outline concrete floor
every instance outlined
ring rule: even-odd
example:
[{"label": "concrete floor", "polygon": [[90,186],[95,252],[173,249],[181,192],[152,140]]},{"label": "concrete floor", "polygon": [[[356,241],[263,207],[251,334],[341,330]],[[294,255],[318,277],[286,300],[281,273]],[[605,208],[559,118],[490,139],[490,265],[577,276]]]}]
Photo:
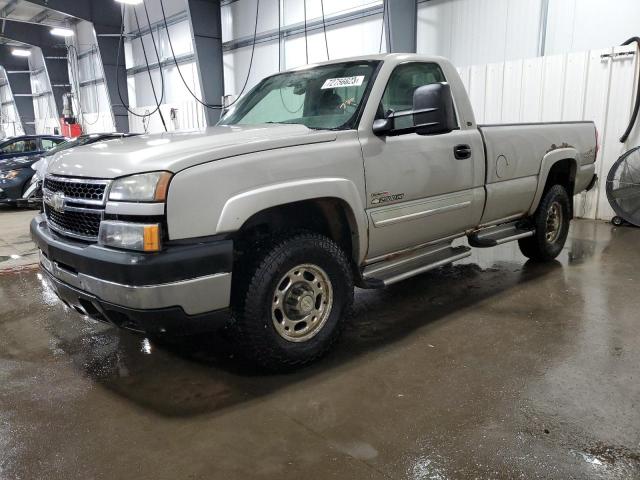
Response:
[{"label": "concrete floor", "polygon": [[[554,264],[528,264],[513,244],[476,252],[469,261],[444,268],[380,291],[357,291],[354,317],[341,344],[329,357],[309,369],[287,376],[263,376],[236,362],[230,342],[216,338],[161,343],[95,323],[66,310],[41,283],[35,267],[10,268],[0,275],[0,479],[249,479],[405,478],[410,479],[518,478],[535,479],[640,478],[640,294],[640,230],[587,221],[575,221],[565,250]],[[16,251],[22,251],[27,219],[34,213],[1,211],[0,238],[6,244],[8,228],[17,233]]]}]

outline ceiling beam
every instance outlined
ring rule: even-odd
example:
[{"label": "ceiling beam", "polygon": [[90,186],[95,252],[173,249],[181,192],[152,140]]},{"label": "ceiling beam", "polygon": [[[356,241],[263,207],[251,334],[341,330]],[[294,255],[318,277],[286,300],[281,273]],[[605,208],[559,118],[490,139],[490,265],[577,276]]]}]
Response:
[{"label": "ceiling beam", "polygon": [[50,13],[49,9],[44,9],[30,19],[29,22],[37,23],[41,23],[49,17]]},{"label": "ceiling beam", "polygon": [[15,11],[20,0],[10,0],[5,7],[0,10],[0,17],[6,17],[8,16]]}]

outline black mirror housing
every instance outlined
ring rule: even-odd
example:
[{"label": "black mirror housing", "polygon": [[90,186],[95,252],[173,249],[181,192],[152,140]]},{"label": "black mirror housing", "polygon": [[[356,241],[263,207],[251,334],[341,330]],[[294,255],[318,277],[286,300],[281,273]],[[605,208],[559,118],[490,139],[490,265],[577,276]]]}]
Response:
[{"label": "black mirror housing", "polygon": [[378,136],[383,136],[388,135],[392,133],[394,129],[394,123],[393,115],[387,118],[379,119],[374,120],[373,127],[373,133]]},{"label": "black mirror housing", "polygon": [[414,113],[414,118],[415,132],[420,135],[428,135],[448,133],[458,128],[453,99],[449,83],[442,82],[421,86],[416,89],[413,96],[413,111],[418,113]]}]

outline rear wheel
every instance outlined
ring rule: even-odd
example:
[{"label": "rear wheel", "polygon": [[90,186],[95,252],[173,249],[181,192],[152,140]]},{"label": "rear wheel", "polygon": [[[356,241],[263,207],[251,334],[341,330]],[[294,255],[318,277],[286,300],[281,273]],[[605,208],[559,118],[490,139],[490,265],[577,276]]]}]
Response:
[{"label": "rear wheel", "polygon": [[522,253],[529,258],[540,261],[548,261],[554,259],[561,251],[566,241],[569,229],[571,212],[569,197],[564,187],[560,185],[554,185],[544,194],[539,206],[531,219],[535,228],[535,235],[519,240],[519,246]]},{"label": "rear wheel", "polygon": [[277,242],[253,259],[240,266],[238,276],[234,282],[234,311],[235,329],[243,354],[264,368],[274,371],[289,369],[311,363],[326,353],[336,341],[344,325],[344,318],[350,308],[353,297],[353,281],[349,262],[343,251],[329,238],[313,233],[301,233]]}]

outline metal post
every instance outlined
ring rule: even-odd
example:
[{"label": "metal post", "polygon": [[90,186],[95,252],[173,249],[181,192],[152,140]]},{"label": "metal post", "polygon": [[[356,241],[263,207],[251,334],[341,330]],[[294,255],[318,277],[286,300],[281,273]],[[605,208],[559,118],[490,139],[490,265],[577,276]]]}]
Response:
[{"label": "metal post", "polygon": [[387,11],[387,45],[389,53],[416,53],[417,47],[417,0],[385,0]]},{"label": "metal post", "polygon": [[[193,43],[202,94],[202,101],[209,105],[221,105],[224,94],[224,79],[222,45],[220,0],[187,0],[189,18],[193,39]],[[206,108],[207,125],[215,125],[219,119],[221,110],[217,109]]]}]

